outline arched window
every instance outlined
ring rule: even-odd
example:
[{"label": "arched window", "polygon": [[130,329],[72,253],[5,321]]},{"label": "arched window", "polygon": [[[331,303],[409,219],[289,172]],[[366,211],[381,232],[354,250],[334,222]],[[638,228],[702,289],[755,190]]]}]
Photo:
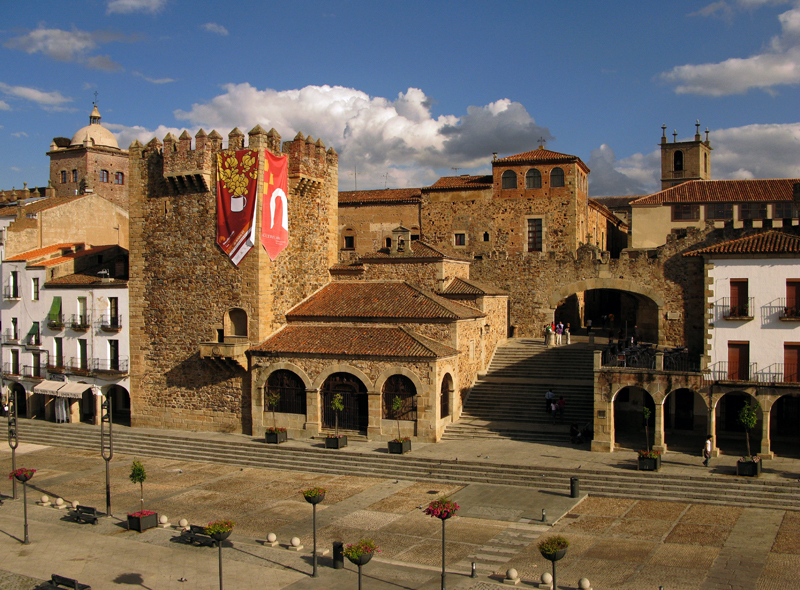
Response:
[{"label": "arched window", "polygon": [[564,171],[560,167],[556,167],[552,169],[550,177],[551,177],[550,187],[565,187]]},{"label": "arched window", "polygon": [[101,170],[100,173],[100,182],[107,183],[109,182],[109,172],[106,170]]},{"label": "arched window", "polygon": [[704,154],[704,172],[707,173],[708,173],[708,154]]},{"label": "arched window", "polygon": [[526,189],[538,189],[542,188],[542,177],[540,171],[537,169],[532,169],[527,172],[526,177]]},{"label": "arched window", "polygon": [[502,175],[502,189],[517,189],[517,176],[515,172],[511,170],[505,170]]},{"label": "arched window", "polygon": [[[383,387],[383,416],[385,419],[408,420],[416,420],[416,389],[413,383],[409,378],[402,375],[393,375],[388,378]],[[393,410],[393,406],[395,397],[399,398],[402,405],[399,411]]]},{"label": "arched window", "polygon": [[281,413],[306,414],[306,392],[305,385],[300,377],[291,371],[287,370],[278,370],[269,375],[266,386],[266,393],[271,394],[273,393],[279,396],[278,400],[274,407],[270,406],[265,407],[265,411],[270,411],[274,410]]},{"label": "arched window", "polygon": [[247,314],[243,309],[235,308],[228,311],[224,328],[226,337],[227,336],[247,337],[248,333],[248,325]]},{"label": "arched window", "polygon": [[442,381],[440,393],[440,418],[444,418],[450,416],[450,395],[453,389],[452,377],[448,373]]},{"label": "arched window", "polygon": [[678,150],[674,152],[673,161],[673,167],[674,171],[684,171],[684,162],[683,155],[682,151]]},{"label": "arched window", "polygon": [[115,184],[119,185],[123,185],[124,183],[124,174],[121,172],[116,172],[115,175]]}]

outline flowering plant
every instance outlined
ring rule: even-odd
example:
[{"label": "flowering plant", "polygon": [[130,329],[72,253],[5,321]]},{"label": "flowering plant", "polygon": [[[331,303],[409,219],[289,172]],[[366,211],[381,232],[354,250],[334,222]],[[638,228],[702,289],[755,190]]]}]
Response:
[{"label": "flowering plant", "polygon": [[232,520],[218,520],[208,524],[208,525],[204,530],[205,534],[210,535],[229,532],[234,528],[235,524]]},{"label": "flowering plant", "polygon": [[661,451],[655,450],[639,450],[638,453],[639,458],[656,459],[661,455]]},{"label": "flowering plant", "polygon": [[401,443],[405,442],[410,441],[410,437],[400,437],[396,438],[389,442],[397,443]]},{"label": "flowering plant", "polygon": [[326,494],[327,490],[325,488],[317,487],[313,487],[301,491],[302,494],[307,498],[315,497]]},{"label": "flowering plant", "polygon": [[345,438],[346,436],[347,435],[339,434],[338,434],[328,433],[327,436],[328,439],[330,439]]},{"label": "flowering plant", "polygon": [[747,463],[752,462],[757,463],[761,461],[761,458],[757,455],[754,455],[750,456],[744,456],[738,459],[736,463]]},{"label": "flowering plant", "polygon": [[285,432],[288,430],[284,427],[270,427],[266,429],[266,433],[273,434],[281,432]]},{"label": "flowering plant", "polygon": [[345,546],[343,550],[343,555],[349,559],[353,560],[357,560],[365,554],[374,553],[380,553],[380,550],[371,539],[364,538],[356,543]]},{"label": "flowering plant", "polygon": [[547,554],[552,554],[563,549],[565,549],[569,546],[569,542],[563,536],[552,536],[554,537],[549,537],[542,540],[538,543],[538,548],[543,557]]},{"label": "flowering plant", "polygon": [[13,471],[9,474],[9,480],[19,476],[25,475],[27,479],[30,479],[36,471],[35,469],[25,468],[18,468],[17,470]]},{"label": "flowering plant", "polygon": [[459,508],[459,505],[445,496],[444,496],[432,502],[431,502],[425,510],[425,514],[430,516],[439,518],[444,520],[454,515]]},{"label": "flowering plant", "polygon": [[140,511],[133,513],[128,513],[128,516],[138,518],[149,516],[156,514],[156,512],[148,510],[140,510]]}]

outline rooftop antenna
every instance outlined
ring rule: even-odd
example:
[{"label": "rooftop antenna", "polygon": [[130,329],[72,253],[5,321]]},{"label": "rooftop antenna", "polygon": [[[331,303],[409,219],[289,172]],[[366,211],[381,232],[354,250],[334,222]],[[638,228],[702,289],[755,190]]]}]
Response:
[{"label": "rooftop antenna", "polygon": [[355,186],[354,190],[356,191],[358,190],[357,185],[357,164],[355,164],[354,167],[354,172],[350,172],[348,173],[349,175],[354,177]]},{"label": "rooftop antenna", "polygon": [[381,175],[384,179],[384,189],[388,188],[387,187],[389,177],[390,178],[391,178],[390,174],[388,172]]},{"label": "rooftop antenna", "polygon": [[451,167],[451,170],[455,171],[455,175],[458,176],[458,172],[460,168],[456,167]]}]

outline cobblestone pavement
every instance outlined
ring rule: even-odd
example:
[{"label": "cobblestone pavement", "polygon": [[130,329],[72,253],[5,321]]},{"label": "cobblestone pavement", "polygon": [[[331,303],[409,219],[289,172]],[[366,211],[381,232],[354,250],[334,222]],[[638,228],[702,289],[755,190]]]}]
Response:
[{"label": "cobblestone pavement", "polygon": [[[462,497],[463,513],[447,522],[448,587],[457,590],[487,590],[500,584],[507,568],[518,569],[524,587],[531,587],[550,566],[536,549],[540,535],[563,534],[572,543],[565,558],[558,563],[559,588],[577,588],[579,578],[587,577],[595,590],[708,590],[745,588],[763,590],[792,588],[800,577],[800,512],[658,501],[590,497],[571,504],[565,517],[552,527],[531,521],[530,489],[504,487],[493,493],[490,485],[460,486],[387,479],[289,472],[146,457],[145,508],[168,516],[173,525],[182,517],[197,525],[224,517],[238,523],[224,551],[225,588],[351,589],[357,585],[354,568],[348,563],[345,571],[330,568],[330,554],[320,557],[320,579],[311,578],[312,530],[311,507],[301,498],[300,489],[322,485],[329,491],[317,510],[317,541],[319,550],[330,550],[333,541],[354,542],[365,536],[374,539],[383,552],[364,568],[365,588],[376,590],[439,589],[441,560],[441,522],[425,516],[419,508],[445,493]],[[141,534],[125,530],[125,513],[140,508],[139,488],[127,479],[133,457],[116,455],[111,464],[113,518],[102,518],[98,526],[76,524],[66,519],[66,512],[34,504],[42,494],[105,509],[105,469],[96,453],[22,445],[16,465],[38,469],[27,497],[31,545],[22,545],[22,502],[8,500],[12,488],[6,479],[0,480],[0,494],[7,496],[0,513],[0,589],[34,589],[53,572],[68,576],[98,588],[140,587],[152,590],[218,587],[217,549],[187,546],[176,541],[176,529],[153,529]],[[264,544],[268,532],[274,532],[283,545],[296,535],[305,547],[300,552]],[[10,455],[0,450],[0,473],[10,472]],[[478,579],[468,578],[472,561],[478,563]]]}]

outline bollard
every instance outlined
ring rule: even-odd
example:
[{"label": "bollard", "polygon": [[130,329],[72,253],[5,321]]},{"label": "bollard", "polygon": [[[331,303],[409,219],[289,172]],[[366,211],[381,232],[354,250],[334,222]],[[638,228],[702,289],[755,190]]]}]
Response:
[{"label": "bollard", "polygon": [[570,477],[570,494],[571,498],[579,498],[579,481],[578,477]]},{"label": "bollard", "polygon": [[476,566],[476,562],[472,562],[471,565],[471,573],[470,577],[472,578],[476,578],[477,577]]},{"label": "bollard", "polygon": [[343,542],[333,542],[333,569],[344,569],[344,559],[343,550],[344,546]]},{"label": "bollard", "polygon": [[543,507],[542,511],[542,515],[541,522],[547,522],[546,513],[545,509]]}]

